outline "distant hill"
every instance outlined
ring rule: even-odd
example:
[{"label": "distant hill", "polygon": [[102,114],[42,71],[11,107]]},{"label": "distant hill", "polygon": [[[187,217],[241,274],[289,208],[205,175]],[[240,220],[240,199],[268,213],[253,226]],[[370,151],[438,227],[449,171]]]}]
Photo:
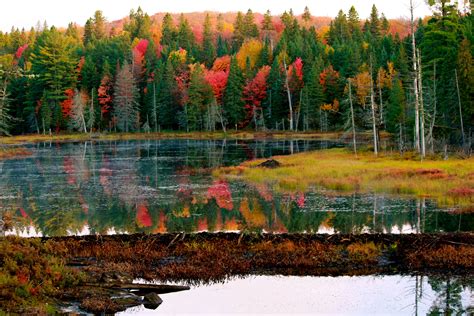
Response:
[{"label": "distant hill", "polygon": [[[176,26],[178,25],[181,14],[187,19],[198,41],[202,38],[202,33],[203,25],[206,15],[209,14],[211,18],[214,29],[216,28],[218,16],[220,15],[224,24],[224,37],[231,37],[233,30],[233,24],[237,15],[237,12],[228,12],[224,13],[208,11],[202,12],[182,13],[171,13]],[[296,17],[300,24],[307,24],[307,26],[314,26],[317,32],[324,35],[326,33],[333,18],[321,16],[312,18],[308,23],[304,22],[301,15]],[[390,22],[390,32],[394,34],[398,33],[401,39],[402,38],[409,34],[409,21],[400,19],[391,19]],[[119,33],[129,18],[127,17],[122,19],[110,22],[110,27],[113,33]],[[161,27],[161,23],[166,13],[163,12],[150,15],[153,22],[154,27],[159,29]],[[273,16],[273,23],[277,32],[280,33],[284,27],[279,16]],[[254,14],[255,20],[258,25],[261,25],[263,18],[263,14],[255,12]],[[365,20],[361,20],[362,25]]]}]

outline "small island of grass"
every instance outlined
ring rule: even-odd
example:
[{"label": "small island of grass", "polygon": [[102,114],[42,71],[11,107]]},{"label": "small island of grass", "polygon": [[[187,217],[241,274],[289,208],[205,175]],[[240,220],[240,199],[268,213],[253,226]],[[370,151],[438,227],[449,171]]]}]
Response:
[{"label": "small island of grass", "polygon": [[467,211],[472,209],[474,198],[474,158],[451,158],[447,160],[433,158],[422,161],[413,157],[403,156],[396,154],[385,153],[376,158],[372,153],[360,153],[357,157],[346,149],[332,149],[303,153],[288,156],[273,157],[282,165],[276,168],[262,168],[257,166],[264,160],[257,160],[246,162],[236,167],[221,168],[213,173],[216,177],[237,178],[253,184],[268,184],[280,191],[307,191],[311,186],[316,186],[326,189],[340,191],[354,191],[364,193],[372,192],[434,198],[442,205],[458,206]]}]

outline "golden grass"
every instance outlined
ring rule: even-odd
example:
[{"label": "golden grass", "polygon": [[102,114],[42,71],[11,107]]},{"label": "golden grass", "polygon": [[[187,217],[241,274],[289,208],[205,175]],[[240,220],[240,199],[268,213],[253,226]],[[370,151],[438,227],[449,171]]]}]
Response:
[{"label": "golden grass", "polygon": [[319,139],[336,140],[342,135],[339,133],[296,132],[271,132],[233,131],[225,133],[220,131],[212,132],[179,132],[167,131],[158,133],[100,133],[86,134],[82,133],[45,135],[39,134],[22,135],[9,137],[0,137],[0,144],[13,144],[32,143],[54,141],[77,141],[100,140],[131,140],[154,139],[238,139],[242,140],[261,139]]},{"label": "golden grass", "polygon": [[410,159],[403,159],[394,154],[385,154],[376,158],[370,153],[360,153],[357,158],[346,149],[331,149],[287,156],[273,157],[283,165],[279,168],[271,169],[257,167],[263,160],[258,160],[244,163],[236,167],[222,168],[214,172],[214,176],[232,179],[240,179],[249,183],[258,184],[265,183],[273,186],[275,190],[284,192],[307,191],[312,185],[332,190],[341,191],[373,192],[436,198],[441,205],[458,206],[465,206],[472,205],[474,201],[474,158],[465,159],[433,160],[422,161]]}]

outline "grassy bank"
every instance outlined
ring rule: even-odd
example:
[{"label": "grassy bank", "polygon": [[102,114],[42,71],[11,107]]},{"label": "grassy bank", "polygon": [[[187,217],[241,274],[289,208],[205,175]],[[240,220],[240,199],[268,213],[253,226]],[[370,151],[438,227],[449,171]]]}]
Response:
[{"label": "grassy bank", "polygon": [[239,166],[220,169],[214,172],[214,176],[235,179],[240,179],[253,184],[268,184],[281,191],[305,191],[312,186],[317,186],[327,189],[341,191],[372,192],[424,197],[430,197],[438,200],[441,205],[456,206],[472,209],[474,202],[474,158],[464,159],[453,158],[448,160],[416,160],[412,157],[401,157],[397,154],[382,154],[377,158],[371,153],[362,153],[355,157],[350,151],[343,149],[332,149],[328,150],[303,153],[289,156],[273,157],[282,165],[276,168],[263,168],[258,166],[263,160],[246,162]]},{"label": "grassy bank", "polygon": [[30,313],[53,312],[54,303],[71,301],[80,302],[83,307],[115,304],[118,311],[121,303],[110,300],[117,295],[112,289],[121,288],[120,284],[136,278],[143,278],[148,280],[181,281],[192,283],[220,281],[232,276],[255,274],[310,275],[317,276],[388,274],[399,273],[456,274],[471,277],[474,273],[474,234],[366,235],[327,235],[287,234],[273,235],[220,233],[216,234],[202,233],[187,235],[182,234],[67,237],[47,239],[34,238],[30,239],[12,237],[0,238],[0,311]]},{"label": "grassy bank", "polygon": [[[77,141],[102,140],[135,140],[158,139],[236,139],[241,140],[264,139],[313,139],[336,140],[343,134],[338,132],[330,133],[306,132],[264,132],[242,131],[232,131],[225,133],[220,131],[212,132],[186,132],[164,131],[166,132],[154,133],[100,133],[86,134],[82,133],[68,134],[57,134],[49,135],[35,134],[6,137],[0,137],[0,144],[13,144],[32,143],[54,141],[66,142]],[[361,134],[361,137],[365,137],[365,134]]]}]

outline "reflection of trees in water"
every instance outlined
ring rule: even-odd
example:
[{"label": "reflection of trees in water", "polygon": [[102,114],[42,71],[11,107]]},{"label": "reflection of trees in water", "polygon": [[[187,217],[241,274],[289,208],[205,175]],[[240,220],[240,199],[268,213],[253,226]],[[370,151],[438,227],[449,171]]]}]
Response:
[{"label": "reflection of trees in water", "polygon": [[472,300],[467,306],[463,306],[462,296],[472,295],[473,278],[464,276],[446,276],[442,275],[434,276],[428,276],[418,275],[411,278],[411,284],[407,290],[406,295],[413,298],[411,302],[404,310],[410,311],[415,315],[449,315],[471,315],[473,311]]},{"label": "reflection of trees in water", "polygon": [[445,276],[447,277],[430,277],[428,281],[432,289],[436,292],[436,296],[429,310],[429,315],[466,315],[464,314],[472,315],[474,308],[472,300],[468,306],[463,306],[462,299],[462,292],[467,289],[471,292],[474,284],[474,279],[470,278],[467,280],[463,280],[459,277]]},{"label": "reflection of trees in water", "polygon": [[[266,185],[251,186],[236,182],[216,184],[206,168],[232,163],[237,163],[250,156],[259,157],[288,152],[292,146],[290,141],[268,141],[254,142],[232,141],[172,141],[154,140],[141,142],[129,141],[121,142],[113,141],[107,142],[57,145],[44,148],[39,145],[37,154],[29,159],[6,161],[2,162],[4,172],[0,176],[0,192],[16,197],[0,201],[0,207],[15,210],[18,218],[30,218],[17,222],[17,227],[27,227],[32,221],[34,226],[47,235],[62,235],[81,231],[87,224],[91,233],[105,233],[111,229],[131,233],[135,232],[182,231],[234,229],[252,229],[281,232],[317,232],[321,229],[340,233],[389,232],[395,227],[401,229],[407,225],[415,231],[421,232],[471,230],[474,225],[472,215],[459,216],[441,212],[429,212],[433,207],[432,202],[424,200],[395,200],[380,195],[366,196],[351,194],[311,192],[281,193]],[[293,143],[293,151],[308,150],[315,146],[307,141]]]}]

